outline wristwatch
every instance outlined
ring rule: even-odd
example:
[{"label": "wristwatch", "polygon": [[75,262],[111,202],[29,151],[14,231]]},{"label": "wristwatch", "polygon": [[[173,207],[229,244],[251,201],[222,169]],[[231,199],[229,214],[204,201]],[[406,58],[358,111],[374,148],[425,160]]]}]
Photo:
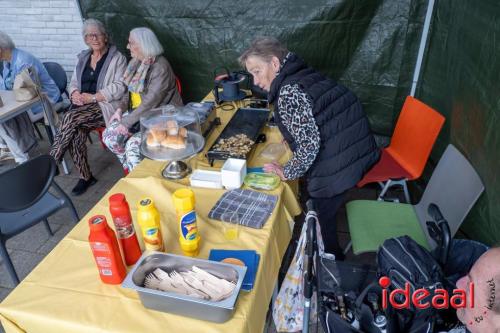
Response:
[{"label": "wristwatch", "polygon": [[97,102],[96,95],[93,95],[92,98],[92,102],[95,103]]}]

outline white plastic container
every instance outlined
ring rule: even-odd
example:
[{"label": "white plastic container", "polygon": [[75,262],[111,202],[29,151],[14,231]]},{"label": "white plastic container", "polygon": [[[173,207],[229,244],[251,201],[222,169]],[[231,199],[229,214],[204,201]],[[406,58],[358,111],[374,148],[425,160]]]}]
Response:
[{"label": "white plastic container", "polygon": [[221,172],[217,171],[211,171],[207,170],[195,169],[190,177],[190,183],[192,187],[199,187],[208,188],[221,189],[223,188],[221,176]]},{"label": "white plastic container", "polygon": [[246,160],[240,159],[228,158],[224,164],[221,170],[222,184],[226,189],[230,190],[240,188],[246,175]]}]

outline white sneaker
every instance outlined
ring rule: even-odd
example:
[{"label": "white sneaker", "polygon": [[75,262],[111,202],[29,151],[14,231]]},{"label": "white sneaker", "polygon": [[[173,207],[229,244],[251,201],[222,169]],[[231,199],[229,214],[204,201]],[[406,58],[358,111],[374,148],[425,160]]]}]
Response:
[{"label": "white sneaker", "polygon": [[0,149],[0,161],[3,161],[10,160],[14,159],[14,157],[12,153],[7,149]]}]

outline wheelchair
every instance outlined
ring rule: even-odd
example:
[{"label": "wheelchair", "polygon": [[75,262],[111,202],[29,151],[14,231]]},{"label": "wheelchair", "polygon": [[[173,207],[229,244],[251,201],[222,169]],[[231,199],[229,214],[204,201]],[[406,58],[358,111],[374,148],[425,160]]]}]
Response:
[{"label": "wheelchair", "polygon": [[[362,333],[441,332],[445,329],[460,326],[453,309],[424,319],[420,318],[401,318],[405,315],[389,306],[385,311],[381,306],[382,289],[378,282],[379,276],[376,266],[345,261],[336,261],[334,256],[330,254],[320,253],[320,245],[317,238],[316,227],[318,220],[312,201],[308,201],[306,219],[306,238],[304,272],[304,304],[303,333],[309,333],[310,316],[313,300],[317,305],[317,315],[324,332],[331,333]],[[465,275],[473,264],[487,249],[486,245],[470,240],[452,240],[447,222],[442,216],[437,205],[429,204],[429,212],[434,221],[427,222],[429,234],[435,240],[438,245],[432,254],[440,264],[447,279],[453,283],[461,276]],[[408,329],[408,322],[412,320],[422,322]]]}]

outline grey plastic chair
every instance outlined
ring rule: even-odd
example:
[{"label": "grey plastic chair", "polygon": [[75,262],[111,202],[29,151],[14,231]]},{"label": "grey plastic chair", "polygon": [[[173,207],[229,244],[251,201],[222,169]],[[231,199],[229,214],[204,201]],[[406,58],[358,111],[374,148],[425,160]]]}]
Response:
[{"label": "grey plastic chair", "polygon": [[432,249],[436,246],[435,242],[429,235],[425,222],[432,220],[428,213],[428,206],[432,203],[436,204],[439,208],[444,218],[448,223],[452,237],[455,235],[468,213],[484,190],[484,186],[479,176],[472,166],[456,147],[450,144],[447,148],[432,175],[420,201],[414,208],[423,230]]},{"label": "grey plastic chair", "polygon": [[67,90],[67,76],[65,71],[62,66],[58,63],[54,62],[44,62],[43,64],[49,75],[54,81],[60,90],[61,96],[64,94],[69,98],[69,94]]},{"label": "grey plastic chair", "polygon": [[[12,169],[0,174],[0,254],[14,283],[18,285],[19,279],[9,256],[5,245],[7,240],[40,222],[43,222],[49,234],[54,235],[46,218],[64,207],[68,208],[75,224],[80,220],[71,200],[57,184],[54,180],[57,166],[54,159],[48,155],[42,155],[28,161]],[[50,194],[49,189],[54,190]]]},{"label": "grey plastic chair", "polygon": [[[385,240],[394,237],[408,235],[421,245],[431,250],[438,246],[428,233],[426,222],[434,220],[428,214],[429,204],[433,203],[437,205],[448,224],[453,238],[468,213],[483,191],[484,186],[475,170],[467,160],[451,143],[445,151],[434,171],[419,203],[415,205],[393,203],[377,201],[357,200],[349,202],[346,206],[348,221],[352,242],[353,252],[356,254],[376,251]],[[345,251],[349,249],[351,244],[349,244]]]},{"label": "grey plastic chair", "polygon": [[[69,99],[69,94],[67,90],[67,78],[66,73],[61,65],[55,62],[44,62],[43,64],[49,75],[53,79],[60,91],[61,97],[60,101],[52,105],[53,112],[59,113],[64,112],[68,108],[70,104]],[[34,128],[40,138],[43,139],[37,125],[39,123],[44,125],[50,144],[54,140],[50,129],[43,121],[44,117],[42,112],[35,114],[30,111],[29,109],[28,114],[32,123],[34,124]],[[63,98],[64,93],[66,95],[66,99]]]}]

